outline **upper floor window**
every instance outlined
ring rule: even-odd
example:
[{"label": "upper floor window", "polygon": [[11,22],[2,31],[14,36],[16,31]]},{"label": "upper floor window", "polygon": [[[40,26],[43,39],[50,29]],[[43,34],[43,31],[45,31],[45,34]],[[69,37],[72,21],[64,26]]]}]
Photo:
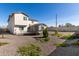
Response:
[{"label": "upper floor window", "polygon": [[24,20],[27,20],[27,17],[23,17]]}]

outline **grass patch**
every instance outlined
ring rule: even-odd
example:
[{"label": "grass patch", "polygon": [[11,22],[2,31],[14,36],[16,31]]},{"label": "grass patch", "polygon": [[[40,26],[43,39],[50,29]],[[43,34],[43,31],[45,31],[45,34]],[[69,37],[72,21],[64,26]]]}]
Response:
[{"label": "grass patch", "polygon": [[32,44],[31,44],[27,46],[20,47],[17,52],[21,55],[24,56],[39,56],[41,52],[41,50],[39,46]]},{"label": "grass patch", "polygon": [[61,38],[69,40],[75,39],[78,39],[79,37],[78,35],[66,35]]},{"label": "grass patch", "polygon": [[56,43],[58,44],[53,44],[57,47],[67,47],[69,45],[65,43]]},{"label": "grass patch", "polygon": [[70,35],[67,35],[63,36],[63,39],[65,39],[69,40],[74,39],[74,36],[69,34]]},{"label": "grass patch", "polygon": [[0,42],[0,46],[2,46],[8,44],[7,42]]},{"label": "grass patch", "polygon": [[53,36],[62,37],[64,35],[62,34],[58,34],[60,33],[56,34],[50,34]]},{"label": "grass patch", "polygon": [[75,39],[79,39],[79,33],[75,33],[71,35],[69,34],[62,37],[64,39],[70,40]]}]

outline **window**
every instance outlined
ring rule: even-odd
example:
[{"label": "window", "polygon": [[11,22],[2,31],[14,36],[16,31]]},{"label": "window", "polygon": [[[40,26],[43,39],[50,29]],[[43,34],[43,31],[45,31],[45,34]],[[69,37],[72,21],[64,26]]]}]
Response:
[{"label": "window", "polygon": [[25,20],[27,20],[27,17],[22,18]]},{"label": "window", "polygon": [[24,27],[20,27],[19,26],[20,30],[24,30]]}]

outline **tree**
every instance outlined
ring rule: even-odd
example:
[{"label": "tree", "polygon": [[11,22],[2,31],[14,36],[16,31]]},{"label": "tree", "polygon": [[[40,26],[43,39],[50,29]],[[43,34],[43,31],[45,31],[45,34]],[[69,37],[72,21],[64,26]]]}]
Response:
[{"label": "tree", "polygon": [[46,27],[43,31],[43,36],[44,38],[48,37],[48,31]]},{"label": "tree", "polygon": [[57,26],[60,27],[62,27],[62,25]]},{"label": "tree", "polygon": [[69,23],[66,23],[65,26],[68,27],[72,27],[73,25]]},{"label": "tree", "polygon": [[1,30],[2,34],[2,38],[4,38],[4,33],[8,31],[7,30],[6,28],[2,28]]},{"label": "tree", "polygon": [[1,29],[2,38],[4,38],[3,29]]}]

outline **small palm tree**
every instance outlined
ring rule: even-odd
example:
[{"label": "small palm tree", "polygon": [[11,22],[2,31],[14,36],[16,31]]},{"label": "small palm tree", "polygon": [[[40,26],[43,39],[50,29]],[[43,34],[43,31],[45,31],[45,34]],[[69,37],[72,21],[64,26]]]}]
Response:
[{"label": "small palm tree", "polygon": [[46,27],[43,31],[43,36],[44,38],[48,37],[48,31]]}]

